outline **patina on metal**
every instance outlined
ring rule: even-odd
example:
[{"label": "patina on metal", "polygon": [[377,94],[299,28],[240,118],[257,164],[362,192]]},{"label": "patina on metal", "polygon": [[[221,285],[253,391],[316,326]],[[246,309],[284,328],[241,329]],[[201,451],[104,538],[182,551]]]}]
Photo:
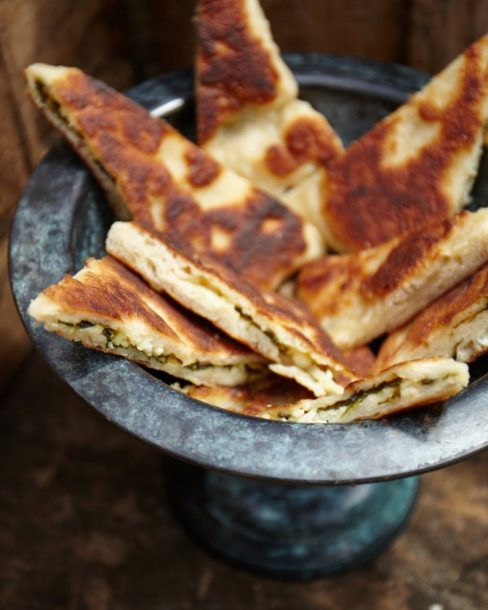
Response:
[{"label": "patina on metal", "polygon": [[349,570],[363,565],[387,548],[391,542],[405,527],[414,505],[418,488],[418,477],[409,477],[389,482],[367,483],[355,486],[292,486],[251,480],[199,468],[175,461],[170,478],[169,497],[175,516],[190,533],[207,548],[234,564],[262,573],[288,580],[308,580]]},{"label": "patina on metal", "polygon": [[[102,256],[106,232],[114,218],[88,171],[64,143],[52,150],[33,174],[18,205],[10,240],[10,269],[12,286],[18,309],[32,340],[56,372],[83,398],[114,423],[177,458],[209,470],[187,468],[179,478],[174,498],[180,515],[194,533],[206,539],[208,545],[232,560],[283,577],[307,578],[353,567],[380,551],[402,529],[414,501],[417,484],[415,479],[385,482],[448,465],[488,446],[488,359],[482,359],[472,369],[474,381],[466,391],[442,404],[384,420],[345,425],[309,425],[261,420],[217,409],[173,390],[163,379],[124,359],[91,351],[42,330],[25,314],[29,303],[43,288],[82,267],[87,256]],[[327,116],[347,145],[424,84],[428,77],[405,67],[338,57],[293,54],[286,57],[301,86],[301,95]],[[128,92],[135,100],[167,118],[191,138],[194,129],[191,72],[176,72],[141,84]],[[484,157],[474,191],[473,208],[488,198],[488,161]],[[383,483],[352,488],[349,484],[379,482]],[[314,484],[340,487],[304,488]]]}]

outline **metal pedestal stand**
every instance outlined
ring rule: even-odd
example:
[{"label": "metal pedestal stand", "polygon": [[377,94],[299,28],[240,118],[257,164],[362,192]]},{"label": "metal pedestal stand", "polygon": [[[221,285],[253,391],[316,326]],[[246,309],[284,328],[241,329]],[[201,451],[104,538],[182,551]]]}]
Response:
[{"label": "metal pedestal stand", "polygon": [[418,488],[418,477],[412,477],[394,481],[352,486],[292,486],[268,483],[241,478],[182,464],[175,464],[170,475],[170,497],[176,514],[190,532],[204,545],[230,561],[255,571],[290,580],[304,580],[352,569],[370,560],[386,548],[405,526],[414,504]]}]

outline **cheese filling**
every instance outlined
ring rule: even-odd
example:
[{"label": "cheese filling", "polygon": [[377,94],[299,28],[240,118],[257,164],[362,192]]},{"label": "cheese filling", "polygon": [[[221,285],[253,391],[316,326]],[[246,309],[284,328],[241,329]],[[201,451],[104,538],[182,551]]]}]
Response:
[{"label": "cheese filling", "polygon": [[458,360],[464,362],[470,362],[487,351],[488,347],[488,308],[485,304],[485,308],[456,325],[455,334],[455,339],[457,339],[454,350],[454,357]]},{"label": "cheese filling", "polygon": [[[134,344],[128,336],[117,330],[85,321],[74,324],[58,320],[59,321],[46,323],[47,330],[58,332],[66,338],[83,343],[91,347],[96,347],[103,351],[124,356],[158,370],[163,370],[177,377],[183,376],[190,381],[204,383],[217,382],[223,385],[225,380],[224,375],[229,377],[229,385],[243,383],[259,375],[262,371],[262,367],[245,363],[226,365],[208,363],[200,363],[196,359],[192,362],[184,362],[174,354],[164,353],[164,349],[160,346],[156,346],[149,340],[144,340],[138,344]],[[199,377],[198,372],[205,372],[205,376]]]},{"label": "cheese filling", "polygon": [[[250,315],[243,312],[242,307],[227,301],[240,320],[244,321],[248,328],[252,329],[254,335],[261,336],[265,342],[277,348],[277,362],[269,365],[270,370],[285,377],[294,379],[317,396],[328,394],[341,394],[345,388],[334,380],[334,375],[331,369],[323,369],[317,363],[312,353],[303,352],[284,344],[271,329],[258,326]],[[226,298],[216,286],[211,285],[202,279],[199,284],[222,299]]]},{"label": "cheese filling", "polygon": [[269,368],[278,374],[295,380],[318,396],[329,394],[337,395],[343,393],[343,386],[335,381],[334,375],[343,373],[339,365],[323,356],[319,359],[313,351],[306,349],[306,335],[303,339],[293,338],[298,343],[305,346],[301,349],[294,346],[292,340],[287,341],[289,332],[286,328],[276,325],[272,328],[269,319],[258,311],[254,311],[240,295],[235,293],[231,288],[225,287],[209,273],[204,274],[190,266],[180,262],[169,249],[156,248],[151,237],[134,232],[133,241],[134,248],[128,258],[118,235],[113,239],[115,224],[109,233],[107,241],[107,249],[109,253],[118,258],[140,273],[150,285],[157,290],[165,290],[176,300],[210,321],[236,339],[242,341],[273,362]]},{"label": "cheese filling", "polygon": [[[424,392],[423,388],[429,386],[428,394],[435,399],[436,390],[441,387],[444,389],[452,383],[456,383],[456,378],[448,375],[438,379],[432,379],[426,378],[419,381],[409,381],[399,378],[381,384],[373,388],[356,392],[344,400],[330,401],[311,400],[303,401],[294,409],[277,413],[277,419],[284,421],[307,423],[345,423],[370,417],[377,417],[408,404],[414,405],[417,399]],[[426,398],[425,393],[422,398]]]}]

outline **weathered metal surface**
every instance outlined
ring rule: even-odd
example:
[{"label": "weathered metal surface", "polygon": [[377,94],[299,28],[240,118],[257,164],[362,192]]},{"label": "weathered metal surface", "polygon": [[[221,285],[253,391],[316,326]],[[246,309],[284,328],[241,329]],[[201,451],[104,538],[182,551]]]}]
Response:
[{"label": "weathered metal surface", "polygon": [[393,481],[350,486],[294,486],[250,480],[175,462],[170,479],[171,500],[176,514],[185,527],[209,548],[233,563],[258,572],[289,580],[308,580],[357,568],[384,551],[405,526],[417,495],[418,481],[415,476]]}]

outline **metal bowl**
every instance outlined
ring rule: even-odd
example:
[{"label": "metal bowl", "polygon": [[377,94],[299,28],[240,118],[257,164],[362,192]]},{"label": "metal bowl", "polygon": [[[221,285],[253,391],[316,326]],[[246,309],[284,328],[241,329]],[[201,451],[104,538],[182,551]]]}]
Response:
[{"label": "metal bowl", "polygon": [[[43,288],[80,269],[86,257],[103,255],[106,231],[113,219],[104,199],[87,170],[66,145],[60,144],[52,150],[34,172],[19,203],[13,225],[10,244],[10,271],[13,290],[20,314],[34,343],[52,367],[81,397],[116,424],[175,457],[209,468],[255,478],[302,484],[339,484],[386,480],[426,471],[450,464],[486,447],[488,443],[488,396],[487,359],[478,362],[473,371],[474,381],[467,390],[445,403],[384,420],[345,425],[310,425],[266,421],[224,411],[188,397],[172,389],[159,377],[124,359],[91,351],[44,331],[25,314],[28,304]],[[326,114],[345,142],[350,142],[405,100],[408,94],[422,86],[428,80],[425,75],[404,67],[346,58],[294,54],[286,57],[301,86],[301,95]],[[188,136],[193,134],[192,76],[189,71],[177,72],[140,84],[128,92],[132,98],[170,120]],[[484,158],[475,191],[475,206],[488,194],[488,164]]]}]

